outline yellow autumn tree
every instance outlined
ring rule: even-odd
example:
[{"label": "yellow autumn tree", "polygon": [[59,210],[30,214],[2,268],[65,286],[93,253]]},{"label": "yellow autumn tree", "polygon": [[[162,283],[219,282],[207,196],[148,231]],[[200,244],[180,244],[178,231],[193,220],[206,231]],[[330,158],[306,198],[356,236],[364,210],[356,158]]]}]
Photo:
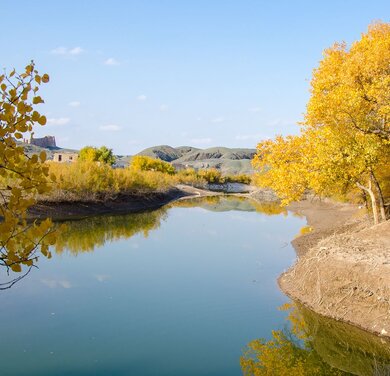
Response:
[{"label": "yellow autumn tree", "polygon": [[324,57],[318,68],[314,70],[311,82],[311,97],[308,104],[305,119],[305,124],[312,127],[328,126],[343,131],[349,127],[361,133],[376,135],[380,140],[390,141],[390,24],[379,22],[370,25],[367,33],[362,34],[361,39],[353,43],[349,49],[345,43],[338,43],[324,51]]},{"label": "yellow autumn tree", "polygon": [[110,149],[105,146],[98,148],[90,146],[86,146],[79,151],[79,160],[81,161],[98,162],[105,163],[111,166],[112,165],[114,164],[116,159],[113,153],[112,149]]},{"label": "yellow autumn tree", "polygon": [[367,193],[370,199],[375,224],[379,221],[379,213],[382,220],[386,220],[384,189],[390,176],[389,104],[390,100],[390,25],[379,23],[371,26],[366,34],[348,50],[345,44],[337,44],[325,51],[323,60],[314,72],[311,84],[311,95],[300,136],[278,137],[273,141],[259,143],[253,165],[259,172],[256,179],[259,185],[273,188],[282,199],[283,204],[300,199],[306,190],[310,190],[320,195],[331,195],[339,193],[347,193],[358,188]]},{"label": "yellow autumn tree", "polygon": [[164,173],[171,175],[175,174],[175,168],[169,163],[165,161],[158,159],[153,158],[146,156],[134,156],[130,162],[130,168],[134,171],[154,171]]},{"label": "yellow autumn tree", "polygon": [[[35,110],[36,105],[44,102],[38,94],[39,86],[50,81],[47,74],[39,75],[32,61],[19,75],[14,69],[11,73],[0,75],[0,196],[0,265],[5,266],[7,271],[21,272],[24,264],[27,268],[28,272],[37,258],[38,249],[44,255],[50,257],[48,247],[54,240],[51,221],[47,220],[40,222],[27,222],[26,216],[27,210],[35,201],[36,194],[41,194],[50,191],[50,180],[48,176],[48,167],[43,164],[46,159],[46,155],[43,151],[40,155],[26,156],[22,146],[18,145],[17,140],[23,138],[23,133],[33,131],[33,126],[37,123],[43,126],[46,122],[46,118]],[[0,289],[10,287],[18,278],[0,284]]]}]

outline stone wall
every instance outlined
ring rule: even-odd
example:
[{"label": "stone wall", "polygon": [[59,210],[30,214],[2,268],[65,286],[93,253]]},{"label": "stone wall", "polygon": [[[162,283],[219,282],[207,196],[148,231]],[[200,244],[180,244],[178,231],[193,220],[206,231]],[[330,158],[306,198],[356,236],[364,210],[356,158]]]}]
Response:
[{"label": "stone wall", "polygon": [[65,152],[61,153],[54,153],[53,157],[53,161],[55,162],[64,163],[71,163],[77,161],[78,157],[78,154],[76,153],[68,153]]}]

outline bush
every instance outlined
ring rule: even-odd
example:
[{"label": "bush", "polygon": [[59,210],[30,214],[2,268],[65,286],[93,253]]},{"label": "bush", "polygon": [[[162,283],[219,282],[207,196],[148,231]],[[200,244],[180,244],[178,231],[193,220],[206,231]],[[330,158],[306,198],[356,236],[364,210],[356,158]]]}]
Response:
[{"label": "bush", "polygon": [[114,198],[117,194],[124,194],[157,191],[164,191],[177,184],[177,177],[156,171],[135,171],[131,168],[119,169],[114,169],[107,164],[87,161],[79,161],[70,164],[66,164],[51,162],[49,165],[49,172],[55,176],[56,181],[54,191],[50,196],[41,197],[47,200],[60,201],[94,201]]},{"label": "bush", "polygon": [[227,182],[234,183],[251,184],[252,180],[252,179],[250,175],[242,174],[239,175],[229,175],[225,176],[225,181]]},{"label": "bush", "polygon": [[150,157],[144,156],[134,156],[131,160],[130,164],[130,168],[134,171],[155,171],[165,173],[171,175],[175,174],[175,168],[169,163],[159,159],[155,159]]},{"label": "bush", "polygon": [[203,178],[204,179],[210,184],[223,184],[225,181],[225,179],[220,171],[214,168],[210,169],[204,170],[199,170],[198,173],[199,177]]},{"label": "bush", "polygon": [[101,148],[96,148],[91,146],[87,146],[83,148],[82,148],[79,153],[79,159],[82,161],[96,162],[96,161],[112,165],[115,163],[116,159],[113,153],[112,149],[110,149],[105,146],[99,147]]},{"label": "bush", "polygon": [[207,182],[203,177],[199,176],[198,172],[195,170],[191,168],[186,168],[188,169],[178,171],[176,175],[179,183],[200,187],[204,188],[207,183]]}]

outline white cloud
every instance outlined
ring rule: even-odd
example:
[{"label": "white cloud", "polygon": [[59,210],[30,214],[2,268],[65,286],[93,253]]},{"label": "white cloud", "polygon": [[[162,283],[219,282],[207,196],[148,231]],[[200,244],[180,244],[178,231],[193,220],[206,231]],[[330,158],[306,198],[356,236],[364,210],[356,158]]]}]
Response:
[{"label": "white cloud", "polygon": [[59,126],[65,125],[69,123],[70,122],[70,118],[66,117],[61,117],[59,118],[49,118],[47,119],[47,123],[48,125]]},{"label": "white cloud", "polygon": [[162,113],[163,112],[167,111],[169,107],[167,106],[169,105],[163,104],[159,106],[159,109]]},{"label": "white cloud", "polygon": [[75,47],[71,49],[70,48],[69,53],[71,55],[77,55],[81,54],[84,50],[80,47]]},{"label": "white cloud", "polygon": [[63,280],[45,279],[41,279],[41,282],[50,288],[54,288],[61,287],[67,289],[71,288],[72,286],[71,282],[67,280]]},{"label": "white cloud", "polygon": [[119,61],[118,61],[114,58],[111,57],[111,58],[106,59],[104,62],[105,65],[112,66],[116,66],[120,65]]},{"label": "white cloud", "polygon": [[111,278],[111,276],[106,274],[99,274],[95,275],[96,280],[100,282],[103,282]]},{"label": "white cloud", "polygon": [[69,106],[74,107],[78,107],[82,104],[78,101],[72,101],[68,103]]},{"label": "white cloud", "polygon": [[102,131],[119,131],[123,128],[121,126],[113,124],[107,124],[109,125],[104,125],[99,128]]},{"label": "white cloud", "polygon": [[85,51],[80,47],[79,46],[71,48],[61,46],[51,50],[52,55],[53,54],[58,55],[71,55],[73,56],[81,54],[81,53]]},{"label": "white cloud", "polygon": [[212,140],[211,138],[192,138],[194,139],[190,139],[190,143],[193,144],[210,144]]},{"label": "white cloud", "polygon": [[253,107],[249,109],[250,112],[257,113],[261,111],[262,109],[259,107]]},{"label": "white cloud", "polygon": [[147,96],[143,94],[139,95],[135,98],[140,101],[145,101],[147,98]]},{"label": "white cloud", "polygon": [[225,119],[222,117],[217,117],[215,118],[214,118],[210,121],[213,123],[222,123]]}]

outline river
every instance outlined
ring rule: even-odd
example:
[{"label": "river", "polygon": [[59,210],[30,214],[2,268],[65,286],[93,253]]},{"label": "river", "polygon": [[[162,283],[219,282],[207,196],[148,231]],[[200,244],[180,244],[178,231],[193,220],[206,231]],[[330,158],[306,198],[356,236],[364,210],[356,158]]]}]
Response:
[{"label": "river", "polygon": [[1,375],[56,375],[60,376],[99,375],[168,375],[239,375],[243,372],[264,374],[258,359],[273,346],[268,342],[279,334],[285,335],[273,351],[272,360],[283,366],[288,351],[311,361],[307,363],[307,375],[314,369],[329,374],[337,369],[346,374],[374,375],[377,369],[389,370],[390,354],[387,343],[354,328],[327,320],[291,302],[278,288],[276,277],[294,262],[296,255],[289,243],[305,224],[305,220],[277,207],[237,198],[215,197],[205,199],[180,201],[155,211],[123,216],[103,216],[68,222],[53,247],[51,259],[40,258],[36,269],[10,289],[1,292],[0,318],[2,325],[0,348],[2,360]]}]

